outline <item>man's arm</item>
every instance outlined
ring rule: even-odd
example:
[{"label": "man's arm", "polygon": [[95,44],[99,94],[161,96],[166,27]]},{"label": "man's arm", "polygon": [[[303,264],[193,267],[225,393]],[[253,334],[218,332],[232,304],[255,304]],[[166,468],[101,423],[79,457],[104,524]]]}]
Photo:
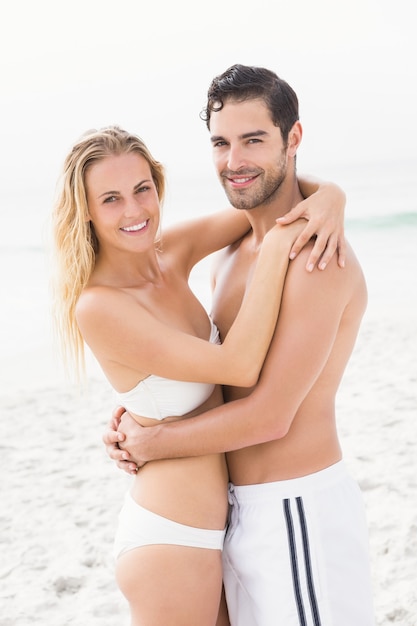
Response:
[{"label": "man's arm", "polygon": [[[123,407],[119,406],[114,409],[110,422],[108,423],[107,428],[102,437],[108,456],[115,461],[118,467],[128,473],[133,475],[137,473],[138,466],[131,456],[127,451],[120,448],[119,445],[126,441],[129,431],[133,426],[132,441],[134,438],[134,434],[142,427],[127,413]],[[124,418],[124,433],[118,430],[121,424],[122,415]],[[131,437],[128,437],[129,441]]]},{"label": "man's arm", "polygon": [[[331,351],[352,284],[343,279],[334,260],[325,273],[319,272],[309,276],[299,264],[304,264],[307,252],[298,259],[298,270],[294,266],[289,269],[293,275],[287,282],[281,316],[258,384],[249,396],[223,405],[194,418],[143,429],[138,426],[125,423],[129,433],[127,446],[140,465],[154,459],[201,455],[230,451],[284,437],[288,432],[299,407],[322,371]],[[122,430],[126,426],[122,420]]]}]

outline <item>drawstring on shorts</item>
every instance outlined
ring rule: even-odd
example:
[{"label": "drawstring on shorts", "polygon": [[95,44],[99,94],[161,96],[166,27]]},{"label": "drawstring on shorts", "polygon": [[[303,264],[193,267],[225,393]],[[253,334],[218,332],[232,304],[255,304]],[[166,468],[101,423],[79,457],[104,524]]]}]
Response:
[{"label": "drawstring on shorts", "polygon": [[233,484],[229,483],[228,490],[228,500],[229,504],[227,526],[226,540],[232,537],[236,529],[238,523],[239,515],[239,503],[235,493],[234,486]]}]

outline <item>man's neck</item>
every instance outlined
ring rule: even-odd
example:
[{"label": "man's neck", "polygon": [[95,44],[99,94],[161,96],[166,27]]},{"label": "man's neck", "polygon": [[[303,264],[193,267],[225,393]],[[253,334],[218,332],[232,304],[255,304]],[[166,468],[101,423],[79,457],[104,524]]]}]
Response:
[{"label": "man's neck", "polygon": [[252,228],[252,236],[255,245],[260,245],[265,235],[276,223],[276,219],[284,215],[304,199],[303,198],[296,178],[293,183],[291,180],[291,186],[284,187],[271,201],[258,206],[245,212]]}]

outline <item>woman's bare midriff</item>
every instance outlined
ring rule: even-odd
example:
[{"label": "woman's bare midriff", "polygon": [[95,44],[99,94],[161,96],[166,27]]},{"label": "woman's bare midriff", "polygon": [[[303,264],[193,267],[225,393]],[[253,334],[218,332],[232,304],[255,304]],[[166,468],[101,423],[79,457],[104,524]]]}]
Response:
[{"label": "woman's bare midriff", "polygon": [[[228,473],[224,454],[160,460],[147,463],[138,471],[131,489],[132,496],[138,504],[151,511],[180,523],[200,528],[215,529],[221,530],[225,527],[227,514],[227,495]],[[164,419],[165,422],[191,417],[222,404],[223,400],[220,388],[218,386],[209,399],[197,409],[184,416]],[[161,423],[160,421],[133,415],[136,421],[147,428]]]}]

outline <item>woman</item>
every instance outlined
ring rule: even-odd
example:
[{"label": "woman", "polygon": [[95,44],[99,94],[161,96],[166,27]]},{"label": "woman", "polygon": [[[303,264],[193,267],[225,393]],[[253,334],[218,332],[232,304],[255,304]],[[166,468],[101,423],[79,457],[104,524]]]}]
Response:
[{"label": "woman", "polygon": [[[160,204],[163,200],[165,183],[163,169],[140,139],[114,126],[87,134],[73,148],[65,162],[61,185],[54,211],[54,231],[58,269],[56,288],[56,306],[58,326],[64,348],[74,357],[79,369],[83,362],[83,340],[89,345],[115,391],[118,403],[124,405],[141,425],[151,426],[159,420],[182,419],[222,403],[220,384],[251,386],[256,382],[276,323],[291,246],[301,230],[300,224],[273,228],[265,238],[244,303],[222,346],[216,329],[187,283],[192,267],[205,256],[243,236],[249,228],[245,216],[232,209],[170,228],[160,237]],[[221,553],[227,514],[227,470],[223,454],[158,462],[147,464],[136,476],[122,508],[115,545],[117,583],[131,605],[132,626],[162,624],[212,626],[216,623],[222,584]]]}]

